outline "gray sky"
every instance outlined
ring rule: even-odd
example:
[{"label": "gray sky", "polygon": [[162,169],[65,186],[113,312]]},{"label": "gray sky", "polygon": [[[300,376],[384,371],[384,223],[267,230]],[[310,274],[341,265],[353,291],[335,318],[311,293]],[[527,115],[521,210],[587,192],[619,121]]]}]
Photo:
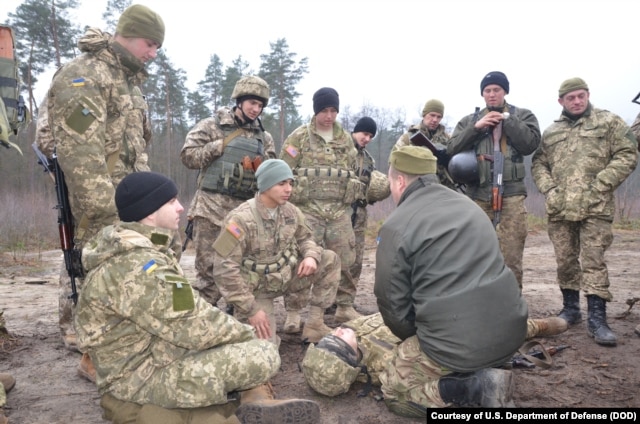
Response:
[{"label": "gray sky", "polygon": [[[507,75],[511,87],[507,102],[533,110],[543,130],[560,114],[556,93],[563,79],[580,76],[589,84],[592,104],[616,113],[630,123],[640,111],[640,106],[630,102],[640,90],[640,56],[633,49],[637,36],[637,0],[592,1],[546,0],[477,1],[473,0],[391,0],[387,1],[329,0],[318,2],[289,1],[147,0],[133,2],[148,5],[163,17],[166,27],[164,49],[175,66],[186,70],[189,88],[193,90],[202,78],[212,55],[217,53],[226,67],[241,54],[257,73],[261,55],[270,53],[270,43],[284,37],[297,58],[308,57],[309,72],[299,85],[301,113],[304,117],[312,113],[312,95],[319,87],[330,86],[339,92],[342,104],[357,112],[363,104],[405,112],[407,121],[417,122],[426,99],[437,98],[445,102],[445,122],[452,127],[461,118],[483,104],[479,85],[483,75],[497,69]],[[81,0],[82,5],[77,12],[78,23],[105,28],[101,18],[107,0]],[[14,11],[21,0],[3,0],[0,21],[5,21],[7,11]],[[43,78],[47,83],[37,87],[37,96],[43,96],[50,78]]]}]

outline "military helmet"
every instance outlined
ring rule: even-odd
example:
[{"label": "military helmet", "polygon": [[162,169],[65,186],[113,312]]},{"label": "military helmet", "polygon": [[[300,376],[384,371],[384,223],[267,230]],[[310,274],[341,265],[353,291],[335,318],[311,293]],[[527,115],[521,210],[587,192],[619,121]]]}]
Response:
[{"label": "military helmet", "polygon": [[255,97],[261,99],[266,107],[268,103],[270,95],[270,89],[268,84],[262,78],[255,76],[246,76],[237,81],[234,87],[231,97],[233,99],[238,99],[245,96]]},{"label": "military helmet", "polygon": [[372,204],[377,201],[385,200],[390,194],[390,184],[386,175],[379,171],[375,170],[371,174],[369,186],[367,192],[367,203]]},{"label": "military helmet", "polygon": [[479,172],[476,154],[473,150],[467,150],[454,155],[449,161],[448,168],[449,173],[455,182],[462,184],[477,184],[479,181]]},{"label": "military helmet", "polygon": [[347,392],[358,376],[361,368],[351,365],[335,354],[321,347],[318,347],[311,344],[305,354],[302,365],[303,372],[305,379],[311,388],[317,392],[327,396],[336,396]]}]

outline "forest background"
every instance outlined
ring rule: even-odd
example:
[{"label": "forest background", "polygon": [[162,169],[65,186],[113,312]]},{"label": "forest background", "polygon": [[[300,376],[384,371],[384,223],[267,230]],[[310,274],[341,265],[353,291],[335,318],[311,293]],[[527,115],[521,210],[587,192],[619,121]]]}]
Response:
[{"label": "forest background", "polygon": [[[157,58],[147,66],[150,76],[142,88],[149,104],[154,138],[148,150],[151,169],[168,175],[179,184],[181,202],[188,206],[196,188],[197,171],[187,169],[181,163],[179,153],[188,131],[196,122],[210,116],[218,107],[232,105],[230,97],[236,81],[244,75],[257,74],[267,81],[271,88],[271,99],[262,116],[263,125],[273,135],[278,152],[283,141],[295,128],[311,119],[309,112],[312,91],[303,97],[300,89],[313,71],[309,57],[293,52],[286,37],[268,41],[269,51],[259,55],[259,63],[251,64],[242,53],[226,64],[217,53],[210,54],[208,64],[199,73],[204,76],[190,90],[186,71],[172,61],[170,48],[160,50]],[[22,157],[14,150],[0,152],[0,251],[11,251],[16,259],[28,251],[51,249],[58,244],[56,200],[52,181],[45,175],[30,146],[35,137],[35,124],[43,94],[38,92],[38,87],[48,86],[53,70],[79,54],[76,44],[86,27],[76,21],[76,13],[81,3],[77,0],[24,0],[8,15],[5,23],[14,29],[22,83],[22,92],[33,119],[13,140],[23,149]],[[346,130],[351,130],[361,116],[370,116],[378,123],[378,133],[367,149],[375,159],[379,170],[386,173],[390,148],[410,125],[419,122],[422,103],[435,95],[427,97],[420,104],[412,105],[409,118],[405,107],[388,108],[377,106],[366,100],[357,108],[343,100],[338,118]],[[636,228],[639,213],[637,201],[640,179],[637,170],[617,191],[617,226]],[[108,0],[102,15],[102,29],[112,33],[121,12],[131,4],[132,0]],[[534,223],[543,225],[544,199],[528,176],[527,208]],[[351,46],[328,46],[339,49],[353,49],[354,67],[361,65],[364,69],[354,74],[366,76],[366,68],[386,58],[382,57],[366,59],[358,56],[357,49]],[[370,215],[374,222],[381,222],[394,207],[388,199],[370,208]],[[450,133],[461,116],[457,116],[446,113],[442,123]],[[555,118],[560,112],[552,93],[548,96],[548,107]],[[389,58],[408,67],[410,58],[397,58],[390,51]],[[374,80],[370,86],[393,85],[397,82]],[[634,116],[626,109],[621,115],[630,125]],[[628,98],[632,99],[638,87],[629,87]],[[610,6],[620,8],[624,2],[612,2]],[[475,92],[474,100],[478,106],[482,99]],[[541,131],[549,124],[546,120],[540,123]],[[619,87],[620,81],[611,81],[611,87]],[[229,34],[229,41],[243,33]],[[260,37],[259,27],[253,36]],[[485,70],[474,79],[479,81]],[[467,105],[464,114],[472,112]],[[523,107],[531,107],[523,99]],[[432,61],[424,57],[425,65]]]}]

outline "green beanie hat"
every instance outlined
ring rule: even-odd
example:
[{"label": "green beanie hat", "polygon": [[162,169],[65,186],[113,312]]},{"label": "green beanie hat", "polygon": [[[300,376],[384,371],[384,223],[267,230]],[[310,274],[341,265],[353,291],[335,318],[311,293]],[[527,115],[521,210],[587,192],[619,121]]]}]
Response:
[{"label": "green beanie hat", "polygon": [[564,81],[561,85],[559,89],[559,97],[561,98],[566,94],[572,91],[583,89],[589,91],[587,83],[581,78],[575,77],[576,78],[571,78]]},{"label": "green beanie hat", "polygon": [[429,113],[431,112],[435,112],[444,115],[444,104],[440,101],[436,99],[432,99],[428,101],[427,101],[423,109],[422,114],[423,117]]},{"label": "green beanie hat", "polygon": [[164,40],[165,30],[165,26],[161,17],[156,13],[147,7],[142,5],[137,4],[129,7],[123,12],[119,19],[116,29],[116,33],[127,38],[143,38],[151,40],[162,46]]},{"label": "green beanie hat", "polygon": [[424,147],[411,145],[406,145],[393,150],[390,155],[389,164],[399,171],[408,174],[418,175],[431,174],[436,174],[437,160],[431,151]]},{"label": "green beanie hat", "polygon": [[275,185],[283,181],[294,178],[291,168],[285,161],[278,159],[268,159],[259,166],[255,174],[257,181],[257,187],[259,192],[261,193],[269,189]]}]

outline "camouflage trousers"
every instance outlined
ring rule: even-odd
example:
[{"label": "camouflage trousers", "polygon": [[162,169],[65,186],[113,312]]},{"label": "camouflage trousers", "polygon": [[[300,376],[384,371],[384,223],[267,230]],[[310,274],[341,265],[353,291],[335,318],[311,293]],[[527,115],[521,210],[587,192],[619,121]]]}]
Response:
[{"label": "camouflage trousers", "polygon": [[385,397],[385,401],[396,400],[403,402],[411,401],[425,407],[444,407],[448,405],[440,397],[438,380],[451,372],[431,360],[421,349],[417,336],[412,336],[398,345],[397,354],[388,364],[387,368],[380,373],[380,380],[382,384],[381,389]]},{"label": "camouflage trousers", "polygon": [[[59,300],[58,304],[59,312],[59,326],[62,338],[65,343],[68,337],[75,338],[74,320],[75,314],[75,306],[70,296],[72,292],[70,277],[65,267],[64,259],[62,262],[59,280]],[[75,280],[77,292],[79,296],[84,280],[80,279]]]},{"label": "camouflage trousers", "polygon": [[366,207],[357,207],[353,228],[355,239],[355,260],[353,264],[350,268],[350,273],[356,285],[357,285],[362,269],[363,260],[365,244],[365,235],[367,227],[367,223],[368,215]]},{"label": "camouflage trousers", "polygon": [[228,393],[249,389],[265,383],[278,372],[281,362],[277,347],[266,340],[254,339],[246,342],[223,345],[190,354],[175,361],[164,367],[150,370],[150,376],[140,388],[140,381],[129,382],[125,379],[114,382],[107,391],[118,399],[139,404],[152,404],[166,408],[195,408],[228,403]]},{"label": "camouflage trousers", "polygon": [[355,236],[351,222],[351,218],[350,214],[346,213],[337,219],[328,221],[324,219],[316,217],[310,214],[305,214],[307,223],[314,233],[314,238],[317,243],[326,249],[330,249],[338,255],[341,265],[341,276],[335,300],[337,305],[352,306],[355,300],[357,288],[356,283],[350,272],[350,268],[353,264],[355,260]]},{"label": "camouflage trousers", "polygon": [[595,295],[607,301],[611,301],[613,297],[609,289],[610,284],[605,257],[605,252],[613,243],[612,225],[611,221],[598,218],[589,218],[575,222],[569,221],[548,221],[548,235],[554,247],[557,265],[557,283],[561,289],[583,290],[585,295]]},{"label": "camouflage trousers", "polygon": [[[528,233],[527,220],[527,212],[524,204],[525,196],[509,196],[503,199],[503,206],[499,223],[496,230],[501,250],[507,267],[509,267],[514,274],[521,289],[523,282],[523,257],[526,238]],[[476,200],[476,202],[485,212],[492,221],[494,216],[491,202],[480,201]]]},{"label": "camouflage trousers", "polygon": [[214,281],[213,274],[213,253],[212,246],[220,233],[221,228],[210,220],[196,215],[193,219],[194,224],[193,229],[193,242],[195,250],[195,259],[196,279],[193,286],[206,301],[215,306],[222,296]]}]

